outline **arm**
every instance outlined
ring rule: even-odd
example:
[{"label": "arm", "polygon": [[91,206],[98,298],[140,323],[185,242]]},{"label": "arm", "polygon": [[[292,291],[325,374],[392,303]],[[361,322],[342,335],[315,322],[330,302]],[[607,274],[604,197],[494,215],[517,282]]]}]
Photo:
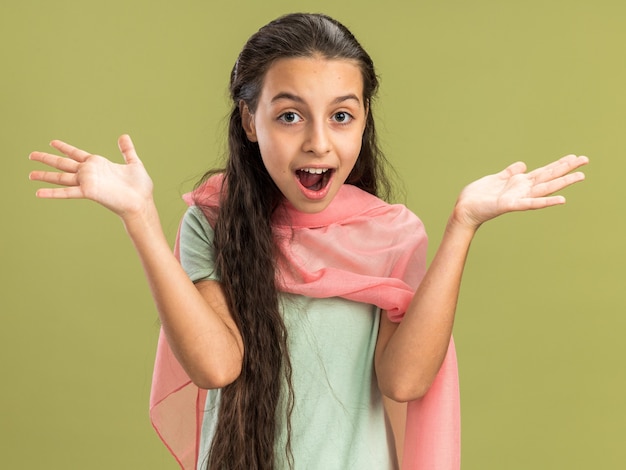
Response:
[{"label": "arm", "polygon": [[203,388],[218,388],[232,382],[239,376],[243,354],[243,344],[238,330],[229,312],[219,283],[211,281],[192,283],[174,256],[166,240],[152,196],[152,182],[136,153],[129,136],[121,136],[118,143],[126,164],[115,164],[105,158],[90,154],[58,140],[50,144],[67,157],[62,157],[42,152],[33,152],[29,159],[41,162],[60,172],[33,171],[29,179],[57,184],[63,187],[37,190],[37,196],[43,198],[84,198],[97,202],[120,216],[140,258],[170,346],[179,361],[194,383]]},{"label": "arm", "polygon": [[516,163],[497,174],[485,177],[467,186],[460,195],[448,222],[440,246],[401,323],[395,325],[383,314],[376,349],[375,364],[379,385],[384,394],[397,401],[409,401],[423,396],[431,385],[444,359],[451,336],[462,275],[471,242],[478,228],[485,222],[507,212],[537,209],[563,204],[566,200],[561,196],[549,195],[585,178],[581,172],[569,173],[588,162],[587,158],[570,155],[548,165],[527,173],[524,163]]}]

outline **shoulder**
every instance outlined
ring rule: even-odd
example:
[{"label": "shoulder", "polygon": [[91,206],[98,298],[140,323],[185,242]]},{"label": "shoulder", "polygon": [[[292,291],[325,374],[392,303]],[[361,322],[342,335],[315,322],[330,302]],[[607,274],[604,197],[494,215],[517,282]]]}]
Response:
[{"label": "shoulder", "polygon": [[219,206],[224,184],[224,176],[221,172],[211,176],[201,183],[197,188],[190,192],[183,195],[185,202],[190,206],[196,205],[206,207],[219,207]]},{"label": "shoulder", "polygon": [[206,243],[212,244],[213,236],[213,229],[202,209],[198,205],[193,205],[188,207],[182,219],[180,227],[180,242],[183,247],[196,245],[197,243],[208,244]]},{"label": "shoulder", "polygon": [[195,225],[200,222],[211,227],[215,226],[218,215],[224,182],[223,174],[215,174],[204,181],[196,188],[192,191],[183,195],[182,197],[189,207],[183,219],[183,226],[188,223]]}]

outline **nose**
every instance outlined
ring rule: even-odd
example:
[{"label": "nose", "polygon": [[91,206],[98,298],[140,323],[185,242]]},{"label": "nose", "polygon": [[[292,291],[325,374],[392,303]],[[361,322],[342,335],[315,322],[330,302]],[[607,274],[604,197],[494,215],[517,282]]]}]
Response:
[{"label": "nose", "polygon": [[324,122],[311,122],[307,129],[305,139],[303,143],[303,150],[308,153],[312,153],[316,156],[323,156],[331,151],[332,145],[331,137],[329,134],[330,131]]}]

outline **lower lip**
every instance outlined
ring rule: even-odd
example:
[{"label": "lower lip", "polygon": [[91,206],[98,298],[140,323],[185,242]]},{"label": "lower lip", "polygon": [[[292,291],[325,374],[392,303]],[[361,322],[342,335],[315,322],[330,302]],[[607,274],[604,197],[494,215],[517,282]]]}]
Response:
[{"label": "lower lip", "polygon": [[321,200],[325,198],[330,190],[334,175],[335,174],[331,174],[327,183],[324,188],[317,191],[311,190],[305,187],[301,184],[299,179],[297,176],[295,177],[297,184],[301,191],[307,199],[315,201]]}]

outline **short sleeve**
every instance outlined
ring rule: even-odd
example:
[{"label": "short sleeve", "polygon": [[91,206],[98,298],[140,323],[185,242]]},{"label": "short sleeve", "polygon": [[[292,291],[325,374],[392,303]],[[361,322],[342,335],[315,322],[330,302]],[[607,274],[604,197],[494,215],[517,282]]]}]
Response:
[{"label": "short sleeve", "polygon": [[190,279],[194,282],[205,280],[213,280],[220,281],[215,270],[215,260],[213,238],[214,240],[214,232],[200,208],[196,206],[190,206],[183,218],[180,229],[180,263]]}]

